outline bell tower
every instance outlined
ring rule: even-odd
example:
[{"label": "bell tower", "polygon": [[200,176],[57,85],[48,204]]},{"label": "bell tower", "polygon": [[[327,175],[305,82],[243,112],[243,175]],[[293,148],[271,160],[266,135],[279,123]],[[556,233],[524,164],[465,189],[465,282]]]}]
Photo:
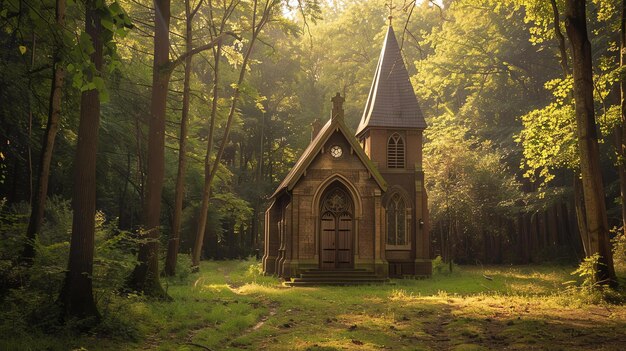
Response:
[{"label": "bell tower", "polygon": [[389,186],[382,202],[385,208],[384,225],[386,229],[386,258],[389,262],[389,275],[431,275],[431,266],[429,252],[428,213],[426,192],[424,186],[424,173],[422,167],[422,153],[423,131],[427,126],[415,95],[390,19],[389,24],[363,115],[356,132],[356,136],[368,156],[376,165]]}]

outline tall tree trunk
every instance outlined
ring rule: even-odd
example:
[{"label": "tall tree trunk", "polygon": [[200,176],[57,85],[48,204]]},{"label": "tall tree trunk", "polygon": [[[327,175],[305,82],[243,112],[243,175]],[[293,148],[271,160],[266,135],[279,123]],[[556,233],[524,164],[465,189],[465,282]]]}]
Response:
[{"label": "tall tree trunk", "polygon": [[531,219],[529,214],[524,214],[522,218],[523,222],[523,246],[524,248],[523,263],[527,264],[531,262],[530,247],[531,239],[530,241],[531,223]]},{"label": "tall tree trunk", "polygon": [[[97,321],[100,317],[93,297],[92,286],[96,199],[96,168],[97,146],[100,111],[99,91],[92,89],[81,93],[80,118],[78,136],[74,166],[74,179],[72,204],[73,214],[72,230],[68,268],[59,299],[65,317],[93,318]],[[94,64],[97,72],[102,71],[103,56],[102,29],[99,12],[95,0],[88,0],[86,4],[86,14],[85,23],[86,33],[91,37],[94,51],[91,55],[91,60]]]},{"label": "tall tree trunk", "polygon": [[618,149],[619,157],[618,164],[620,192],[622,200],[622,225],[624,233],[626,233],[626,148],[626,72],[624,71],[626,68],[626,0],[622,0],[622,16],[620,26],[620,45],[619,66],[621,71],[620,80],[620,104],[621,108],[620,121],[619,145]]},{"label": "tall tree trunk", "polygon": [[[216,174],[227,144],[240,93],[240,88],[244,80],[247,71],[249,59],[256,40],[261,31],[269,19],[273,9],[280,3],[274,0],[267,0],[263,8],[263,12],[261,17],[257,17],[258,1],[254,0],[251,31],[251,36],[248,47],[244,55],[238,79],[231,100],[231,104],[223,136],[218,150],[212,166],[209,172],[208,161],[209,153],[207,153],[205,161],[205,180],[203,190],[203,197],[197,232],[192,257],[192,266],[197,270],[199,266],[200,254],[204,239],[208,209],[208,203],[210,198],[212,182]],[[208,144],[208,148],[213,147]]]},{"label": "tall tree trunk", "polygon": [[[190,54],[185,60],[185,65],[183,89],[183,100],[179,140],[179,158],[177,176],[175,188],[175,197],[172,230],[168,245],[164,271],[166,276],[175,276],[177,256],[179,248],[180,239],[180,232],[184,192],[184,184],[186,169],[186,150],[188,129],[190,90],[190,84],[192,65],[192,57]],[[193,32],[192,23],[195,12],[191,11],[190,0],[185,0],[186,26],[186,51],[191,51],[193,43]]]},{"label": "tall tree trunk", "polygon": [[[32,129],[33,123],[32,100],[32,93],[29,94],[28,119],[28,146],[27,150],[28,166],[28,179],[29,183],[28,194],[28,201],[32,210],[32,205],[34,193],[33,188],[33,173],[32,150]],[[32,44],[30,68],[32,70],[34,67],[36,48],[36,36],[34,31],[32,34]],[[32,77],[29,77],[29,86],[32,86]]]},{"label": "tall tree trunk", "polygon": [[538,230],[539,240],[538,245],[539,243],[539,250],[544,249],[549,246],[548,245],[548,241],[547,220],[547,212],[545,209],[541,209],[538,213],[538,224],[539,228]]},{"label": "tall tree trunk", "polygon": [[[251,228],[252,241],[252,246],[258,258],[260,251],[259,242],[260,232],[263,227],[260,220],[264,219],[264,213],[262,209],[263,200],[259,195],[255,200],[254,210]],[[264,148],[265,132],[265,121],[266,113],[262,113],[262,117],[260,127],[259,149],[258,152],[257,163],[255,173],[255,182],[260,185],[263,181]]]},{"label": "tall tree trunk", "polygon": [[[574,204],[576,219],[581,240],[585,248],[588,242],[589,235],[587,227],[587,221],[585,213],[584,197],[582,188],[582,184],[579,173],[575,171],[574,178],[574,184],[573,188],[574,192]],[[568,60],[567,49],[565,39],[561,31],[559,11],[556,0],[550,0],[553,13],[553,23],[555,34],[559,44],[560,64],[563,71],[563,76],[567,79],[572,73]]]},{"label": "tall tree trunk", "polygon": [[550,0],[553,16],[553,24],[555,32],[555,35],[558,41],[559,47],[560,59],[560,63],[563,73],[565,77],[570,76],[571,72],[568,62],[567,52],[566,47],[565,38],[561,31],[560,16],[556,0]]},{"label": "tall tree trunk", "polygon": [[[148,241],[140,246],[138,257],[138,263],[127,282],[128,288],[142,292],[148,296],[169,299],[167,295],[160,284],[158,266],[161,202],[165,161],[164,157],[165,137],[166,102],[170,78],[174,69],[189,57],[206,50],[211,49],[222,42],[224,35],[217,36],[210,42],[186,52],[173,61],[169,60],[169,31],[171,15],[170,6],[170,0],[155,0],[155,21],[154,54],[151,100],[148,139],[147,175],[145,190],[145,198],[143,206],[143,228],[142,233]],[[194,12],[198,9],[201,3],[200,1]],[[233,33],[228,32],[227,34],[236,37]]]},{"label": "tall tree trunk", "polygon": [[[208,205],[211,194],[211,181],[210,177],[211,171],[210,156],[212,152],[215,126],[215,121],[217,114],[219,92],[218,88],[219,78],[219,68],[221,53],[221,46],[219,43],[214,51],[214,61],[213,92],[211,110],[209,132],[206,151],[204,161],[204,183],[200,211],[194,245],[192,251],[192,266],[194,270],[198,270],[200,261],[204,238],[206,230],[206,223],[208,216]],[[223,23],[220,30],[223,31]],[[220,162],[216,158],[215,163]]]},{"label": "tall tree trunk", "polygon": [[[58,130],[61,111],[61,105],[62,87],[65,75],[60,56],[61,44],[60,40],[56,45],[53,57],[53,72],[49,102],[48,119],[41,150],[38,175],[37,176],[37,187],[36,191],[33,195],[30,218],[27,233],[27,240],[22,255],[22,261],[27,264],[31,264],[35,254],[34,241],[42,226],[46,201],[51,162],[55,140]],[[56,27],[61,30],[65,23],[65,14],[66,4],[65,0],[56,0]]]},{"label": "tall tree trunk", "polygon": [[[530,217],[530,226],[529,235],[530,233],[529,242],[530,252],[534,253],[538,252],[539,249],[537,237],[538,237],[538,211],[534,211]],[[538,257],[535,255],[530,255],[530,261],[534,261]]]},{"label": "tall tree trunk", "polygon": [[143,210],[143,226],[142,233],[148,241],[140,246],[138,257],[138,263],[130,277],[128,284],[131,289],[142,292],[151,297],[166,298],[167,296],[160,283],[158,266],[159,262],[159,247],[161,200],[164,175],[164,147],[166,104],[170,76],[169,67],[169,50],[170,0],[155,0],[155,23],[154,52],[150,116],[148,138],[146,193]]},{"label": "tall tree trunk", "polygon": [[559,232],[557,209],[557,204],[552,204],[548,209],[546,214],[547,216],[547,228],[549,241],[548,244],[550,247],[554,247],[558,246],[559,242]]},{"label": "tall tree trunk", "polygon": [[589,238],[590,254],[598,253],[601,257],[597,269],[597,279],[601,282],[614,284],[616,280],[609,238],[609,231],[606,214],[605,197],[599,160],[599,153],[594,112],[592,67],[591,44],[588,39],[586,19],[586,0],[566,0],[566,29],[572,47],[573,63],[574,92],[579,152],[585,208],[585,214]]},{"label": "tall tree trunk", "polygon": [[586,214],[582,184],[581,178],[575,175],[574,182],[574,206],[579,233],[585,254],[584,256],[588,255],[590,251],[589,244],[589,233],[587,227],[586,218]]},{"label": "tall tree trunk", "polygon": [[119,229],[124,230],[130,230],[132,221],[131,221],[133,210],[131,201],[128,201],[128,188],[131,181],[131,175],[132,177],[131,169],[131,153],[127,152],[127,158],[126,169],[124,175],[124,185],[120,192],[118,208],[118,225]]}]

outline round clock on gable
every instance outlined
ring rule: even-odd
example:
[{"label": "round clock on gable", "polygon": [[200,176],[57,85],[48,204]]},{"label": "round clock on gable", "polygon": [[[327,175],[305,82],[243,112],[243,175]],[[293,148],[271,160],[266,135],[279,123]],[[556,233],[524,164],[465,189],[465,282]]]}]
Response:
[{"label": "round clock on gable", "polygon": [[341,157],[343,153],[343,151],[341,147],[337,145],[335,145],[330,148],[330,153],[332,157],[337,158]]}]

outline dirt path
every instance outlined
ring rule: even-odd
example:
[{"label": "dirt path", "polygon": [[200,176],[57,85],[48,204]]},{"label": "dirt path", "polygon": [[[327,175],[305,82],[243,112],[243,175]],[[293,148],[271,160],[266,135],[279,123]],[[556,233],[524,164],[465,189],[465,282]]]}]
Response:
[{"label": "dirt path", "polygon": [[423,331],[432,337],[426,340],[426,342],[432,350],[448,350],[450,347],[450,338],[447,334],[445,328],[453,319],[452,310],[449,306],[445,306],[439,311],[438,311],[434,319],[427,319],[423,324]]},{"label": "dirt path", "polygon": [[[238,336],[239,337],[245,336],[258,330],[272,317],[276,315],[278,310],[279,304],[276,302],[270,301],[266,299],[263,299],[257,302],[253,302],[252,305],[255,309],[259,308],[262,306],[267,306],[268,310],[267,314],[262,316],[258,322],[254,325],[241,332]],[[228,271],[224,271],[224,277],[227,283],[229,289],[234,293],[238,295],[242,295],[239,289],[245,284],[238,283],[231,280]],[[245,345],[239,344],[235,341],[230,342],[230,346],[235,347],[241,347]]]}]

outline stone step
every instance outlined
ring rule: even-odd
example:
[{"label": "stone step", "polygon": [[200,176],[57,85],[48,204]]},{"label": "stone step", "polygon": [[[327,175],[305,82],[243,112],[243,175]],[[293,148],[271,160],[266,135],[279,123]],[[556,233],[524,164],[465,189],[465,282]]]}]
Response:
[{"label": "stone step", "polygon": [[339,280],[335,281],[325,280],[318,281],[302,280],[296,280],[284,283],[285,286],[297,287],[298,286],[342,286],[365,285],[373,285],[390,284],[390,281],[387,279],[381,278],[383,279],[375,280],[370,279],[368,280]]},{"label": "stone step", "polygon": [[364,270],[335,270],[331,271],[317,270],[308,270],[301,273],[300,276],[326,276],[330,277],[337,276],[376,276],[375,272]]},{"label": "stone step", "polygon": [[335,269],[331,270],[313,269],[308,269],[303,272],[303,274],[330,274],[328,275],[335,274],[353,274],[351,273],[360,274],[373,274],[373,272],[368,270],[362,269]]},{"label": "stone step", "polygon": [[287,286],[305,286],[328,285],[359,285],[384,284],[389,283],[389,279],[377,276],[374,272],[363,269],[337,269],[333,270],[311,269],[300,274],[300,277],[295,278],[283,284]]},{"label": "stone step", "polygon": [[308,277],[323,277],[346,276],[377,276],[372,272],[364,271],[361,271],[357,272],[304,272],[299,275],[303,278]]},{"label": "stone step", "polygon": [[314,277],[298,278],[294,278],[294,281],[301,281],[318,282],[327,281],[331,282],[352,281],[386,281],[386,278],[380,278],[376,276],[366,277],[341,276],[340,276],[335,277]]}]

